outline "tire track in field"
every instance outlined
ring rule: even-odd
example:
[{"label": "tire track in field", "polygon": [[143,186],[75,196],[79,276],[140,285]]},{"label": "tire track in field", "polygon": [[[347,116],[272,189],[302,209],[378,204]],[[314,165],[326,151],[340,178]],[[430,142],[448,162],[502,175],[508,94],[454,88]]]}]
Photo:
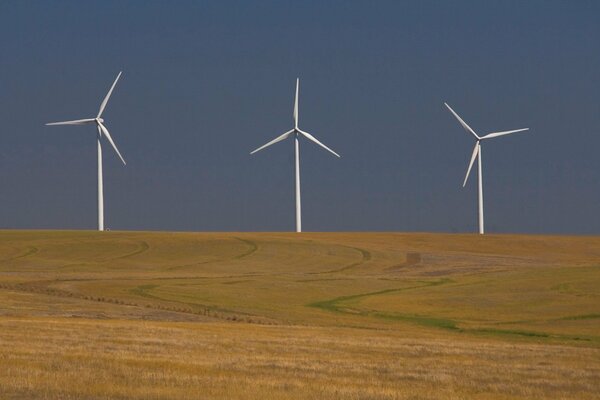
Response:
[{"label": "tire track in field", "polygon": [[[466,328],[458,326],[459,321],[451,319],[426,315],[391,313],[369,310],[361,310],[343,306],[343,302],[374,296],[403,291],[453,283],[452,279],[445,278],[435,281],[423,281],[418,285],[401,288],[384,289],[379,291],[338,297],[328,300],[316,302],[306,305],[310,307],[314,307],[331,312],[354,316],[374,317],[380,319],[412,323],[425,327],[442,329],[462,333],[481,335],[488,335],[504,337],[511,337],[531,338],[536,340],[547,339],[557,339],[573,341],[596,342],[600,341],[600,336],[580,335],[579,336],[515,329],[500,329],[487,327],[473,328]],[[593,319],[600,318],[600,314],[589,314],[571,317],[575,319]]]},{"label": "tire track in field", "polygon": [[187,264],[168,267],[166,270],[170,271],[182,268],[203,265],[228,261],[232,261],[241,259],[251,255],[258,250],[258,244],[250,240],[244,239],[237,237],[232,237],[235,239],[249,246],[249,249],[239,254],[229,257],[221,258],[213,260],[202,261],[200,262]]},{"label": "tire track in field", "polygon": [[361,248],[342,245],[339,246],[351,249],[357,251],[362,255],[360,260],[344,266],[340,268],[332,270],[306,273],[308,274],[312,274],[316,275],[321,274],[326,274],[346,271],[346,270],[357,267],[367,262],[372,259],[372,254],[367,250]]},{"label": "tire track in field", "polygon": [[141,254],[145,252],[150,249],[150,248],[149,244],[145,241],[141,241],[137,243],[139,244],[139,248],[136,250],[126,254],[119,256],[107,259],[106,261],[111,261],[115,260],[128,258],[137,255]]},{"label": "tire track in field", "polygon": [[317,308],[331,312],[355,316],[375,317],[381,319],[394,320],[413,323],[427,327],[432,327],[456,331],[463,331],[457,327],[457,322],[450,319],[420,315],[410,314],[395,314],[369,310],[364,310],[354,309],[343,305],[344,302],[375,296],[382,295],[410,290],[442,285],[454,282],[450,279],[445,278],[435,281],[417,281],[415,285],[399,288],[386,289],[378,291],[337,297],[332,299],[311,303],[306,306]]},{"label": "tire track in field", "polygon": [[176,307],[175,311],[199,314],[225,320],[252,323],[272,325],[277,323],[276,321],[267,317],[257,315],[223,308],[219,307],[196,303],[164,298],[150,292],[162,286],[155,284],[147,284],[145,285],[140,285],[130,289],[129,292],[135,295],[163,302],[179,304],[183,307]]},{"label": "tire track in field", "polygon": [[252,254],[258,250],[258,245],[254,242],[250,240],[244,239],[237,237],[234,238],[250,246],[249,250],[243,253],[232,258],[233,259],[241,259],[248,256]]},{"label": "tire track in field", "polygon": [[335,312],[344,312],[345,307],[339,304],[340,303],[351,300],[355,300],[368,297],[409,290],[441,285],[453,282],[453,281],[447,278],[434,281],[417,281],[421,284],[399,288],[384,289],[379,291],[343,296],[338,297],[331,299],[308,304],[308,306]]},{"label": "tire track in field", "polygon": [[[140,304],[132,301],[109,297],[88,295],[49,287],[57,281],[35,281],[24,283],[12,284],[0,283],[0,289],[18,292],[22,292],[38,294],[56,297],[67,298],[104,303],[109,303],[118,306],[133,307],[142,308],[203,316],[226,321],[248,323],[262,325],[275,325],[280,324],[275,320],[261,316],[238,312],[230,310],[198,304],[160,298],[147,292],[149,290],[159,287],[159,285],[141,285],[130,289],[130,292],[141,297],[161,301],[163,304],[150,303]],[[164,304],[166,302],[180,304],[180,307]]]},{"label": "tire track in field", "polygon": [[150,249],[150,245],[145,241],[138,242],[139,248],[129,253],[107,259],[91,261],[92,262],[76,262],[68,264],[57,266],[54,268],[61,269],[65,269],[75,267],[82,267],[100,264],[106,263],[111,261],[124,259],[144,253]]},{"label": "tire track in field", "polygon": [[11,257],[1,260],[0,261],[3,262],[9,261],[22,258],[27,257],[34,254],[38,252],[39,250],[37,247],[33,246],[29,246],[27,251],[22,254],[21,254]]}]

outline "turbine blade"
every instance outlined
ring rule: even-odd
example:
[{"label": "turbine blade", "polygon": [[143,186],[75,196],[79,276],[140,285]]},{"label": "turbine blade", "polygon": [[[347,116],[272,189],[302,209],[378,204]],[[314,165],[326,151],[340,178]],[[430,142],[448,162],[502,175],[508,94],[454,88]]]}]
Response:
[{"label": "turbine blade", "polygon": [[475,132],[459,115],[446,103],[444,103],[451,113],[453,114],[463,127],[466,130],[471,133],[475,136],[475,138],[479,140],[480,138]]},{"label": "turbine blade", "polygon": [[100,107],[97,117],[99,118],[102,114],[105,108],[114,88],[122,73],[122,71],[120,71],[106,96],[103,101]]},{"label": "turbine blade", "polygon": [[316,139],[315,137],[308,133],[298,129],[298,131],[308,139],[312,141],[318,145],[322,147],[333,154],[339,158],[341,156],[331,149]]},{"label": "turbine blade", "polygon": [[249,154],[253,154],[271,145],[288,138],[294,131],[293,128],[292,130],[288,131],[262,146],[256,149]]},{"label": "turbine blade", "polygon": [[530,129],[528,128],[522,128],[524,129],[520,129],[507,131],[496,132],[488,134],[482,137],[481,139],[487,139],[500,136],[506,135],[518,132],[526,131]]},{"label": "turbine blade", "polygon": [[463,187],[465,187],[471,170],[475,160],[478,154],[479,148],[479,142],[480,141],[476,142],[472,155],[467,172],[463,183]]},{"label": "turbine blade", "polygon": [[109,142],[125,166],[127,164],[126,163],[124,159],[120,153],[111,136],[109,132],[105,126],[101,123],[98,123],[99,126]]},{"label": "turbine blade", "polygon": [[74,120],[58,122],[46,123],[45,125],[49,126],[58,125],[83,125],[94,122],[96,120],[92,118],[89,119],[86,119]]},{"label": "turbine blade", "polygon": [[293,116],[294,120],[295,127],[299,126],[298,125],[298,111],[299,91],[299,78],[297,78],[296,87],[295,99]]}]

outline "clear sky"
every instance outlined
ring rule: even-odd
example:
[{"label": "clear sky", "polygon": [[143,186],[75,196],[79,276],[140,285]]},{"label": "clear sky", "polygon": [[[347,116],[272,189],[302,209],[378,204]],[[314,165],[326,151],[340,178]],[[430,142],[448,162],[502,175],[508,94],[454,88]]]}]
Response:
[{"label": "clear sky", "polygon": [[489,232],[600,234],[600,1],[390,1],[215,2],[183,1],[0,1],[0,228],[96,229],[96,148],[94,127],[45,127],[44,122],[93,117],[119,69],[124,71],[103,117],[128,164],[125,168],[105,142],[104,151],[106,227],[122,230],[264,231],[294,229],[293,141],[282,142],[252,156],[248,152],[292,127],[293,92],[296,77],[300,77],[300,125],[342,155],[341,160],[308,142],[301,142],[303,228],[308,231],[373,230],[475,232],[477,225],[476,175],[461,188],[474,141],[443,106],[445,100],[479,133],[528,127],[531,131],[491,140],[483,145],[486,227]]}]

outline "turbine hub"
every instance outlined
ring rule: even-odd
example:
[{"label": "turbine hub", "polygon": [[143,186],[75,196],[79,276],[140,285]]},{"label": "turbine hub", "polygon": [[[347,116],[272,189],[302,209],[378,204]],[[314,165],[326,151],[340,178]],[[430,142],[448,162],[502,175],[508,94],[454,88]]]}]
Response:
[{"label": "turbine hub", "polygon": [[100,123],[103,123],[104,121],[104,119],[102,118],[96,118],[96,121]]}]

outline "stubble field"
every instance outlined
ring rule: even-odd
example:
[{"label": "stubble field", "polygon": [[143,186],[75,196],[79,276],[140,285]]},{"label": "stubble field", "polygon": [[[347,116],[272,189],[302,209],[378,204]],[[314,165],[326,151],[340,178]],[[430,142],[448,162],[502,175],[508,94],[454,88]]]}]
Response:
[{"label": "stubble field", "polygon": [[467,399],[600,399],[600,237],[363,233],[199,233],[0,231],[0,399],[186,399],[217,398],[240,399]]}]

